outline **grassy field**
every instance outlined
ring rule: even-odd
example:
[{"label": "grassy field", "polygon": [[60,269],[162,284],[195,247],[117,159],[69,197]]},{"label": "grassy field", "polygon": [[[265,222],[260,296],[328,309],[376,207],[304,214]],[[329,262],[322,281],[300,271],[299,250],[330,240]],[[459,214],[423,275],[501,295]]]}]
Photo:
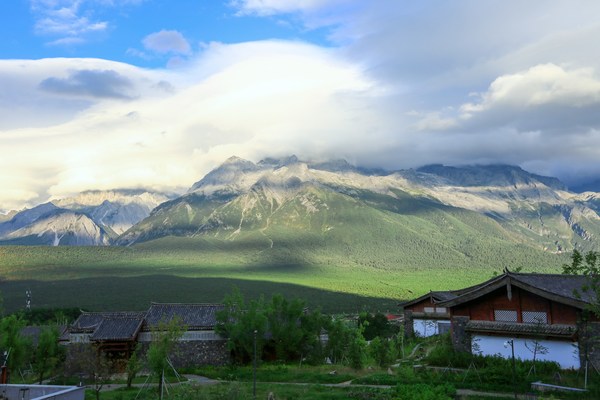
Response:
[{"label": "grassy field", "polygon": [[[480,282],[501,271],[504,264],[493,267],[489,264],[463,263],[453,266],[440,261],[439,266],[433,265],[400,264],[395,268],[379,268],[376,256],[371,264],[342,259],[339,252],[332,252],[330,261],[321,263],[310,263],[294,256],[291,248],[282,250],[281,260],[285,260],[285,252],[289,251],[288,263],[277,263],[278,258],[263,259],[251,240],[233,243],[187,238],[167,238],[133,247],[74,247],[0,246],[0,287],[6,311],[13,311],[25,305],[25,290],[32,290],[32,303],[34,307],[79,307],[90,310],[142,310],[147,308],[150,302],[219,302],[236,285],[248,298],[275,293],[306,299],[311,307],[319,306],[326,312],[354,312],[364,310],[397,311],[397,303],[431,290],[455,289]],[[536,264],[536,271],[556,272],[567,257],[555,256],[541,266]],[[523,264],[525,271],[532,270]]]}]

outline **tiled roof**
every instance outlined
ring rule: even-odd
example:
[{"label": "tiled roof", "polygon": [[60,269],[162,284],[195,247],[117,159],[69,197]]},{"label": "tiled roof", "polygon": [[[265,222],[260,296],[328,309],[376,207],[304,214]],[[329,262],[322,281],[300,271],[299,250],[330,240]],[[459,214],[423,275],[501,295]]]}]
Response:
[{"label": "tiled roof", "polygon": [[106,317],[101,322],[90,338],[93,341],[125,341],[134,340],[141,328],[143,322],[143,318],[141,315],[137,317]]},{"label": "tiled roof", "polygon": [[81,333],[90,334],[90,341],[129,341],[135,339],[140,330],[149,330],[163,322],[168,323],[174,318],[179,317],[188,330],[204,330],[213,329],[216,324],[216,313],[225,307],[219,304],[206,304],[152,303],[147,312],[83,312],[70,328],[70,333]]},{"label": "tiled roof", "polygon": [[485,284],[486,282],[461,289],[444,291],[431,291],[415,299],[410,300],[399,304],[399,306],[403,307],[407,307],[418,303],[426,299],[431,299],[435,303],[439,303],[447,301],[452,300],[466,293],[474,290]]},{"label": "tiled roof", "polygon": [[449,300],[458,296],[453,291],[431,291],[415,299],[410,300],[399,304],[399,306],[405,308],[415,304],[419,303],[424,300],[431,299],[434,303]]},{"label": "tiled roof", "polygon": [[167,323],[177,317],[179,317],[188,330],[192,330],[213,329],[217,322],[216,317],[217,312],[223,309],[225,305],[219,304],[208,304],[192,303],[188,304],[174,303],[152,303],[145,317],[145,325],[144,329],[149,329],[157,326],[161,323]]},{"label": "tiled roof", "polygon": [[[587,283],[587,277],[580,275],[548,274],[536,274],[514,273],[510,273],[513,278],[521,282],[545,291],[559,296],[576,300],[580,300],[590,304],[594,299],[593,293],[582,291],[582,287]],[[574,294],[577,289],[579,296]]]},{"label": "tiled roof", "polygon": [[105,319],[143,319],[145,312],[124,312],[82,312],[75,322],[71,325],[70,332],[87,333],[91,333],[95,331]]},{"label": "tiled roof", "polygon": [[[513,285],[548,299],[582,309],[588,304],[594,301],[594,296],[587,292],[583,292],[582,289],[587,283],[587,278],[579,275],[516,273],[505,271],[504,274],[493,278],[478,285],[463,291],[463,293],[454,298],[440,302],[440,305],[450,307],[468,302],[476,299],[486,294],[505,286]],[[575,294],[576,289],[580,294],[580,296]]]},{"label": "tiled roof", "polygon": [[506,322],[494,321],[469,321],[466,326],[466,330],[474,332],[488,332],[513,334],[536,335],[570,337],[576,332],[576,327],[572,325],[552,324],[554,325]]}]

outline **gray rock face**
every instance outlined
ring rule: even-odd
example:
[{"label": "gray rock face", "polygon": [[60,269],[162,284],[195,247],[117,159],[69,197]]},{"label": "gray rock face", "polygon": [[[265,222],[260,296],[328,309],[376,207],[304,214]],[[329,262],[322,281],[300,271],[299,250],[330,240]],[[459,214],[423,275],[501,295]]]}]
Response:
[{"label": "gray rock face", "polygon": [[[162,205],[147,218],[136,225],[118,240],[118,244],[130,244],[166,236],[190,236],[207,234],[234,239],[245,229],[264,232],[278,224],[290,225],[292,220],[310,219],[321,213],[324,220],[328,218],[326,210],[331,210],[325,200],[334,193],[377,210],[400,213],[404,210],[426,212],[427,207],[452,207],[471,211],[502,224],[502,228],[525,241],[532,241],[548,251],[560,252],[580,242],[594,243],[600,233],[600,218],[598,214],[598,197],[591,194],[579,195],[569,192],[558,179],[529,173],[518,167],[503,165],[452,167],[433,165],[414,170],[387,172],[357,168],[342,160],[317,163],[304,162],[294,156],[281,159],[267,158],[255,164],[233,156],[192,186],[186,195]],[[322,226],[325,232],[332,227]]]},{"label": "gray rock face", "polygon": [[[129,245],[162,237],[210,235],[219,240],[234,240],[247,234],[262,238],[270,248],[277,239],[271,232],[284,235],[306,229],[326,236],[340,227],[354,229],[351,221],[368,221],[378,217],[386,225],[384,213],[410,217],[422,214],[424,225],[439,224],[441,220],[428,221],[426,216],[439,209],[465,210],[478,215],[459,213],[451,218],[471,218],[463,223],[487,226],[498,235],[551,252],[561,252],[575,247],[592,249],[600,246],[600,194],[589,192],[578,194],[569,191],[558,179],[532,174],[518,167],[503,165],[450,167],[441,165],[431,165],[414,170],[386,171],[361,169],[341,160],[316,163],[306,162],[293,156],[279,159],[267,158],[257,163],[232,156],[196,183],[181,197],[138,190],[91,191],[71,198],[58,200],[19,212],[0,223],[0,243]],[[417,230],[421,220],[411,219]]]},{"label": "gray rock face", "polygon": [[169,196],[158,193],[152,193],[141,190],[116,190],[114,191],[92,191],[84,192],[74,197],[61,199],[16,213],[8,220],[0,223],[0,243],[11,244],[65,245],[110,245],[113,239],[149,215],[152,209],[161,203],[169,200]]}]

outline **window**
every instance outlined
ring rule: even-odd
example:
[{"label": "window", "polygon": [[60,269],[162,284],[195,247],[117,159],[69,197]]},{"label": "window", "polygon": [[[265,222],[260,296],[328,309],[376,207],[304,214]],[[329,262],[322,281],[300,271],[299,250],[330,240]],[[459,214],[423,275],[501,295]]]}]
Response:
[{"label": "window", "polygon": [[523,323],[529,323],[546,324],[548,323],[547,314],[546,312],[532,311],[522,311],[522,319]]},{"label": "window", "polygon": [[513,322],[517,322],[517,311],[515,310],[494,310],[494,321]]},{"label": "window", "polygon": [[439,307],[435,306],[437,307],[424,307],[424,312],[427,313],[439,313],[443,314],[447,313],[447,311],[446,307]]}]

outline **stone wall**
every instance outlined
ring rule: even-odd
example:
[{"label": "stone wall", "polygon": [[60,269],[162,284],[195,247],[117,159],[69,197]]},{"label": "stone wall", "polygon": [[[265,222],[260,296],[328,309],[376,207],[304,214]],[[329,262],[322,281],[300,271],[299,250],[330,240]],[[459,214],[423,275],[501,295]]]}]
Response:
[{"label": "stone wall", "polygon": [[414,335],[413,314],[411,310],[406,310],[405,308],[404,313],[404,317],[403,321],[404,327],[404,333],[405,337],[414,337]]},{"label": "stone wall", "polygon": [[[207,340],[203,341],[178,341],[174,350],[169,357],[175,368],[190,367],[205,365],[219,366],[228,364],[230,360],[230,355],[227,346],[227,340]],[[148,342],[142,342],[141,353],[142,358],[145,358],[147,352],[150,345]]]},{"label": "stone wall", "polygon": [[451,333],[452,341],[455,351],[471,352],[471,338],[470,334],[466,330],[467,323],[469,322],[469,317],[461,316],[453,316],[452,318]]},{"label": "stone wall", "polygon": [[170,357],[175,367],[190,367],[200,365],[209,365],[218,366],[227,364],[230,360],[230,356],[227,347],[227,340],[209,340],[205,341],[186,341],[178,342],[174,354]]}]

